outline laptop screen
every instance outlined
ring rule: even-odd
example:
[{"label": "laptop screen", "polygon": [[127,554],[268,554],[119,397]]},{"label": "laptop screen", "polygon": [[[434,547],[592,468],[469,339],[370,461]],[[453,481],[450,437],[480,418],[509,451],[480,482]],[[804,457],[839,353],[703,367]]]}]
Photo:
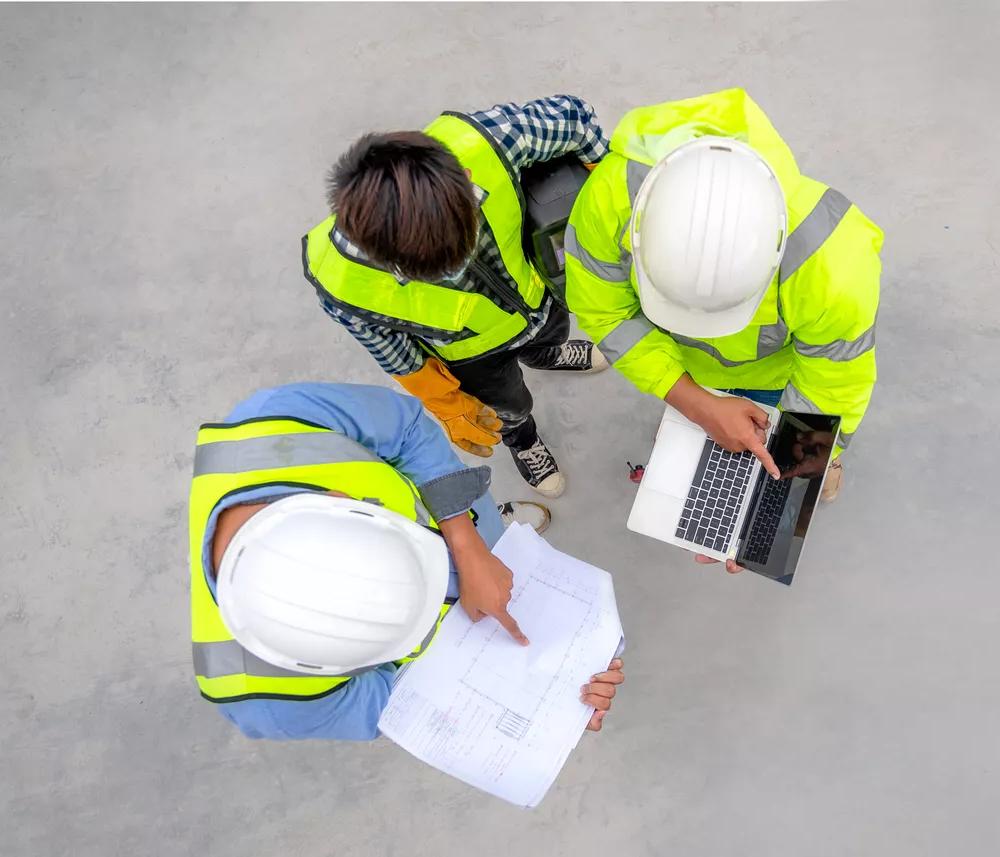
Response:
[{"label": "laptop screen", "polygon": [[783,412],[769,442],[769,450],[782,474],[782,480],[774,480],[762,472],[742,535],[742,541],[735,560],[739,565],[785,584],[791,583],[808,527],[818,500],[823,478],[831,457],[840,420],[837,416],[791,412]]}]

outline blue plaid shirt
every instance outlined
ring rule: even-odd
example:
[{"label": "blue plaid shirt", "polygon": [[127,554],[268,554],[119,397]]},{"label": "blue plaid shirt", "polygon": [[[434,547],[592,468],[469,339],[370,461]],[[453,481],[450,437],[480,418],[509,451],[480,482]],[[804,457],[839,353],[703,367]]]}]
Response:
[{"label": "blue plaid shirt", "polygon": [[[597,162],[607,153],[608,143],[591,106],[584,100],[574,96],[556,95],[519,105],[511,103],[469,114],[494,137],[516,173],[536,163],[575,152],[583,163]],[[365,347],[385,372],[394,375],[409,375],[423,367],[427,354],[417,337],[355,316],[320,298],[325,311],[348,330],[355,339]],[[503,264],[497,242],[486,220],[482,217],[476,259],[486,265],[516,292],[517,285]],[[530,341],[547,322],[553,301],[547,293],[539,308],[532,312],[525,331],[509,345],[516,348]],[[448,283],[449,287],[468,292],[489,294],[474,276],[467,272],[457,281]],[[332,236],[341,251],[354,258],[367,262],[366,255],[335,228]],[[476,191],[481,205],[487,194],[477,186]],[[430,346],[446,344],[429,338],[425,340]]]}]

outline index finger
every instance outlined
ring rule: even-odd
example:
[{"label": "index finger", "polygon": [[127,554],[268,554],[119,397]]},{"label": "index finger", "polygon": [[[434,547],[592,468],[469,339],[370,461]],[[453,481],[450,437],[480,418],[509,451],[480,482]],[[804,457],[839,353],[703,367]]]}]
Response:
[{"label": "index finger", "polygon": [[494,617],[509,634],[514,639],[523,646],[529,645],[529,641],[519,627],[515,619],[504,609],[503,609],[494,614]]},{"label": "index finger", "polygon": [[759,439],[755,438],[748,446],[748,449],[758,458],[767,472],[775,479],[779,479],[781,475],[780,471],[769,452],[762,442]]}]

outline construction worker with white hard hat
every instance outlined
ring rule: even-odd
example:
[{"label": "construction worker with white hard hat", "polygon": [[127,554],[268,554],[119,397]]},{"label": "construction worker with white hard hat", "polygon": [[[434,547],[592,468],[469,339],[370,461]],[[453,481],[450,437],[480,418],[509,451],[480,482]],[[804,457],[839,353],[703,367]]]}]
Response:
[{"label": "construction worker with white hard hat", "polygon": [[[824,489],[824,499],[836,497],[841,481],[840,454],[847,448],[865,413],[876,378],[874,328],[879,299],[881,230],[841,193],[800,173],[791,152],[763,112],[742,89],[732,89],[699,97],[635,109],[624,117],[610,139],[611,152],[592,173],[576,200],[565,239],[567,302],[582,326],[613,365],[640,389],[670,403],[729,451],[753,451],[774,476],[780,475],[763,442],[768,415],[750,400],[790,410],[840,415],[842,429]],[[736,398],[711,395],[704,386],[739,394]]]},{"label": "construction worker with white hard hat", "polygon": [[[343,384],[295,384],[261,391],[236,407],[223,423],[203,424],[198,435],[190,500],[190,549],[193,658],[199,691],[248,737],[278,739],[324,738],[354,740],[373,739],[397,669],[425,652],[446,612],[457,600],[474,621],[492,616],[522,645],[531,645],[507,610],[512,584],[511,571],[489,551],[507,523],[515,519],[543,531],[549,520],[548,510],[536,503],[495,504],[489,495],[490,469],[464,467],[418,400],[382,388]],[[580,694],[583,702],[596,708],[589,727],[598,731],[623,674],[617,659]]]}]

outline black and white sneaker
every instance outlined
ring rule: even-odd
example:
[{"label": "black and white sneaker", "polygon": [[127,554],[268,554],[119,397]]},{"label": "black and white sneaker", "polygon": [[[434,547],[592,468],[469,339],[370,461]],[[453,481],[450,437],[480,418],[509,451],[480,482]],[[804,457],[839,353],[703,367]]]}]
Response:
[{"label": "black and white sneaker", "polygon": [[510,501],[497,505],[503,524],[509,527],[513,522],[529,525],[539,534],[545,532],[551,521],[551,512],[547,507],[539,503],[528,501]]},{"label": "black and white sneaker", "polygon": [[539,437],[532,446],[522,449],[510,448],[515,465],[526,482],[537,492],[545,497],[554,498],[561,496],[566,486],[566,480],[560,472],[553,456]]},{"label": "black and white sneaker", "polygon": [[609,363],[602,353],[589,340],[569,340],[560,346],[554,346],[547,350],[552,354],[550,360],[541,365],[536,365],[532,368],[547,370],[573,371],[585,374],[594,374],[608,369]]}]

